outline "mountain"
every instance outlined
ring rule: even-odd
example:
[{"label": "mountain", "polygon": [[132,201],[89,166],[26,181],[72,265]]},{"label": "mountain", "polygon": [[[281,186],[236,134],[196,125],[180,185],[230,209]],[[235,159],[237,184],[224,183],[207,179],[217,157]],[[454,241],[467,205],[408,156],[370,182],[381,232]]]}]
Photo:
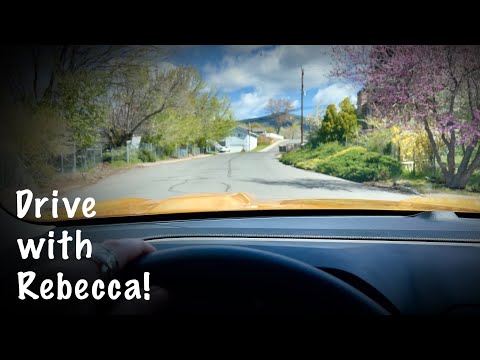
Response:
[{"label": "mountain", "polygon": [[[275,116],[268,115],[260,117],[240,120],[239,121],[239,122],[244,123],[256,123],[260,124],[265,127],[274,127],[275,125]],[[300,115],[292,115],[297,123],[300,124]],[[290,123],[286,123],[287,126],[291,125],[291,121]]]}]

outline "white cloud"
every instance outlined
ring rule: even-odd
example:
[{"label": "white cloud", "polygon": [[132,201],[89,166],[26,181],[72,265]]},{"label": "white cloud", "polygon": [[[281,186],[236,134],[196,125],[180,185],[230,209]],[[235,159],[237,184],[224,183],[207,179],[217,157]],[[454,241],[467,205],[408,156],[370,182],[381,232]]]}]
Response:
[{"label": "white cloud", "polygon": [[235,56],[226,54],[219,65],[208,65],[204,68],[208,81],[225,91],[235,91],[250,86],[261,92],[270,92],[274,96],[293,89],[297,89],[300,85],[300,68],[303,64],[305,71],[305,90],[317,88],[327,81],[327,76],[331,68],[328,46],[308,46],[286,45],[266,49],[256,53]]},{"label": "white cloud", "polygon": [[357,93],[358,89],[354,88],[352,85],[340,83],[334,83],[326,87],[319,89],[313,99],[316,104],[323,105],[327,105],[332,103],[336,105],[340,102],[347,97],[349,97],[352,103],[356,106],[357,100]]},{"label": "white cloud", "polygon": [[224,49],[227,53],[234,54],[247,54],[251,53],[256,50],[266,47],[268,45],[226,45],[225,44]]},{"label": "white cloud", "polygon": [[331,68],[329,50],[329,46],[309,46],[284,45],[273,47],[266,47],[259,51],[254,51],[260,46],[243,46],[242,48],[234,47],[236,52],[232,53],[232,47],[226,47],[226,53],[222,60],[219,64],[207,64],[204,69],[207,82],[219,89],[226,92],[232,92],[242,90],[249,91],[242,95],[241,99],[233,104],[233,108],[237,117],[241,119],[244,113],[254,114],[254,116],[259,116],[264,114],[263,108],[257,107],[257,110],[240,108],[253,99],[267,99],[272,97],[287,96],[288,92],[300,89],[300,69],[302,65],[305,70],[304,86],[306,91],[320,87],[329,81],[328,76]]},{"label": "white cloud", "polygon": [[244,119],[249,118],[256,117],[263,113],[269,99],[269,95],[262,95],[256,92],[249,92],[241,94],[240,99],[232,103],[232,107],[237,119]]}]

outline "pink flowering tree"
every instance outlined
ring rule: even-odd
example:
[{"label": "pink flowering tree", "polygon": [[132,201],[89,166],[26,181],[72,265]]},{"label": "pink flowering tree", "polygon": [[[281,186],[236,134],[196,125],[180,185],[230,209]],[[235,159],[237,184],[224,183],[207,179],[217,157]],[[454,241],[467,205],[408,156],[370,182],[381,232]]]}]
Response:
[{"label": "pink flowering tree", "polygon": [[406,127],[416,127],[427,133],[434,155],[444,177],[445,185],[451,188],[463,189],[474,171],[480,167],[480,46],[451,46],[399,45],[377,46],[340,46],[333,49],[335,64],[331,75],[361,84],[368,95],[369,104],[376,115],[383,117],[394,123],[401,124]]}]

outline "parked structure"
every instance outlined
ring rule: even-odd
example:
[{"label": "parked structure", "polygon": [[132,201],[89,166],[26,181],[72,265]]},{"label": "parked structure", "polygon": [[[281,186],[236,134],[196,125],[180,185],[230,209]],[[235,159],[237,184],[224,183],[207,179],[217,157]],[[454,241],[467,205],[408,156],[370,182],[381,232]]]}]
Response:
[{"label": "parked structure", "polygon": [[223,146],[229,147],[230,152],[238,152],[245,151],[247,152],[251,151],[257,147],[257,141],[258,135],[254,133],[247,128],[243,126],[238,126],[233,130],[232,135],[219,142]]}]

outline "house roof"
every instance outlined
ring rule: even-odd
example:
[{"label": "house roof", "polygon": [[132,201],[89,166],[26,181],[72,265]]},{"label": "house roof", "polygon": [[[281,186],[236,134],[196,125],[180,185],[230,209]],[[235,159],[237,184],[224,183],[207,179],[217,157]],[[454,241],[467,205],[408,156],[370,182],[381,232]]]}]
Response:
[{"label": "house roof", "polygon": [[239,129],[245,132],[248,132],[251,136],[258,137],[258,135],[253,132],[248,130],[248,126],[246,126],[242,124],[243,125],[239,125],[235,128],[238,129]]}]

